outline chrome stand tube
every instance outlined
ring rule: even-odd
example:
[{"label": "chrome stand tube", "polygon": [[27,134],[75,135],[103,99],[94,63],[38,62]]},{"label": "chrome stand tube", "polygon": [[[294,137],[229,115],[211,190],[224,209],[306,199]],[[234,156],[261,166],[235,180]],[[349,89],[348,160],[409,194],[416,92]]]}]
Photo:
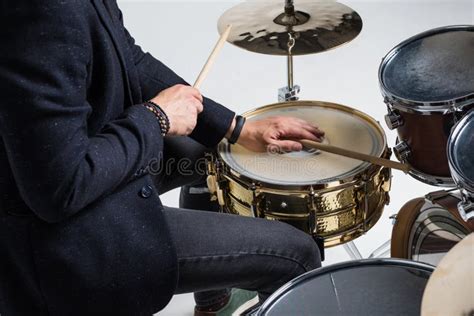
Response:
[{"label": "chrome stand tube", "polygon": [[343,245],[344,248],[352,260],[359,260],[363,258],[357,247],[354,243],[355,242],[351,241],[344,244]]},{"label": "chrome stand tube", "polygon": [[[293,59],[292,50],[295,44],[295,39],[292,32],[289,32],[288,50],[287,63],[287,79],[288,77],[287,87],[282,87],[284,88],[279,89],[278,98],[279,102],[295,101],[299,99],[298,95],[300,91],[300,87],[298,85],[294,85],[294,80],[293,82],[294,74]],[[292,6],[292,0],[291,3]]]},{"label": "chrome stand tube", "polygon": [[391,247],[391,240],[389,240],[387,241],[377,248],[369,255],[369,258],[379,258],[388,257],[390,253]]}]

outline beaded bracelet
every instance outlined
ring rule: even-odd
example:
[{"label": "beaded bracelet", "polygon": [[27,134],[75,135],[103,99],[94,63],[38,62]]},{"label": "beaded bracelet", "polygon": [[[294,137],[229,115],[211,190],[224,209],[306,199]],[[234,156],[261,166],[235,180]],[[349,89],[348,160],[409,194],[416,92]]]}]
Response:
[{"label": "beaded bracelet", "polygon": [[164,137],[169,132],[170,128],[170,122],[168,117],[161,107],[152,101],[148,101],[144,103],[144,106],[153,113],[156,117],[160,126],[161,131],[161,135]]}]

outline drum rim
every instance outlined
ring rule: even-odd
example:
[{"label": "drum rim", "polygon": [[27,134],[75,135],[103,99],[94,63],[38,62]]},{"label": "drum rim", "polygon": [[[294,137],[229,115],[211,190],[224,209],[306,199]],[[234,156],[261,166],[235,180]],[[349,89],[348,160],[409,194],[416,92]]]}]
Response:
[{"label": "drum rim", "polygon": [[[429,211],[434,207],[445,210],[447,215],[443,217],[456,222],[466,230],[463,234],[468,235],[470,231],[470,229],[460,216],[456,217],[457,207],[451,209],[439,203],[439,199],[443,198],[447,198],[451,200],[456,204],[461,200],[461,192],[450,190],[448,191],[437,191],[431,192],[422,197],[418,197],[410,200],[403,205],[396,215],[392,230],[391,239],[391,257],[413,260],[410,249],[411,236],[413,232],[415,224],[420,217],[424,212]],[[425,209],[426,203],[430,203],[431,205],[429,209]],[[439,196],[439,192],[444,192],[445,195]]]},{"label": "drum rim", "polygon": [[[254,183],[266,188],[287,190],[290,188],[297,191],[306,192],[310,189],[323,189],[330,188],[357,182],[361,175],[366,174],[372,175],[386,167],[378,166],[368,163],[361,163],[366,166],[354,175],[346,178],[323,182],[316,181],[311,184],[279,184],[253,179],[249,176],[241,173],[233,169],[231,165],[223,158],[221,147],[227,145],[227,141],[223,140],[218,144],[217,151],[217,156],[224,164],[231,174],[244,183]],[[325,107],[336,109],[341,109],[348,113],[354,114],[363,119],[369,124],[374,127],[374,130],[378,131],[382,140],[380,157],[389,158],[391,154],[388,144],[385,132],[378,121],[377,121],[369,115],[363,112],[345,105],[326,101],[306,100],[299,100],[297,101],[279,102],[266,105],[246,111],[241,116],[245,116],[262,112],[269,108],[282,107],[294,105],[309,106],[319,104]]]},{"label": "drum rim", "polygon": [[[413,260],[408,256],[408,251],[409,237],[414,223],[419,215],[421,209],[425,205],[426,201],[425,197],[417,197],[406,202],[401,208],[396,215],[392,229],[391,236],[391,243],[390,252],[392,257],[396,258],[400,258],[408,260]],[[393,237],[398,236],[398,239]]]},{"label": "drum rim", "polygon": [[468,191],[474,195],[474,182],[466,178],[463,174],[459,167],[454,160],[456,145],[459,139],[459,135],[463,130],[470,120],[474,120],[474,109],[472,109],[454,126],[448,139],[447,146],[448,157],[448,161],[452,176],[457,186]]},{"label": "drum rim", "polygon": [[[438,176],[426,173],[412,167],[408,172],[409,175],[415,179],[429,185],[440,187],[445,187],[447,188],[456,187],[456,183],[454,181],[452,177],[446,177]],[[399,161],[404,160],[395,152],[394,154]],[[396,144],[400,143],[399,136],[396,139]]]},{"label": "drum rim", "polygon": [[285,284],[272,294],[262,305],[257,314],[257,316],[265,315],[269,308],[273,306],[275,302],[279,300],[282,295],[299,284],[314,277],[320,276],[329,272],[334,272],[359,266],[392,266],[409,267],[428,272],[434,272],[435,267],[429,264],[405,259],[391,258],[379,258],[375,259],[365,259],[348,261],[330,265],[306,272]]},{"label": "drum rim", "polygon": [[469,31],[474,32],[474,25],[463,24],[461,25],[452,25],[440,27],[428,30],[413,36],[403,41],[388,52],[383,58],[378,70],[379,81],[379,85],[386,102],[398,110],[405,112],[423,114],[428,115],[434,113],[445,113],[453,111],[455,109],[461,109],[474,103],[474,91],[466,95],[457,97],[456,98],[433,102],[432,101],[412,100],[401,97],[391,92],[385,84],[383,80],[383,75],[387,65],[404,47],[413,42],[422,38],[437,34],[440,34],[452,31]]}]

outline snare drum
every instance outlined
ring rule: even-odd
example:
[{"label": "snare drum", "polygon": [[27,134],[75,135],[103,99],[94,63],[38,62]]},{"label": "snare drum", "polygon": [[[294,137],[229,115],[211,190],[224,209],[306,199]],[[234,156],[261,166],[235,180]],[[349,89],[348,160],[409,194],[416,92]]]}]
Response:
[{"label": "snare drum", "polygon": [[420,315],[421,304],[424,290],[429,278],[433,271],[433,267],[428,265],[406,260],[386,259],[367,259],[369,260],[351,261],[333,265],[314,270],[302,275],[291,281],[278,290],[267,299],[257,313],[258,316],[321,315]]},{"label": "snare drum", "polygon": [[405,204],[397,215],[392,232],[391,249],[391,256],[394,257],[408,259],[428,263],[436,266],[443,256],[454,246],[470,233],[474,229],[469,227],[467,223],[462,220],[457,209],[457,205],[461,200],[460,196],[458,192],[437,191],[427,194],[425,198],[417,198],[410,201]]},{"label": "snare drum", "polygon": [[415,36],[403,42],[390,51],[382,61],[379,71],[379,81],[388,111],[386,122],[390,129],[398,129],[398,138],[394,153],[400,161],[410,163],[413,168],[409,175],[427,184],[443,186],[454,186],[447,160],[446,145],[452,127],[474,104],[474,26],[451,26],[430,30]]},{"label": "snare drum", "polygon": [[[209,164],[209,190],[214,193],[225,211],[229,213],[284,221],[314,236],[323,238],[326,247],[337,245],[352,240],[369,230],[378,220],[382,213],[384,206],[389,200],[388,193],[390,189],[391,173],[390,169],[328,153],[311,150],[283,154],[275,153],[259,153],[251,152],[238,145],[231,145],[224,140],[218,147],[217,154]],[[378,123],[367,115],[354,109],[334,103],[311,101],[294,101],[265,106],[243,114],[249,120],[255,120],[273,116],[291,116],[301,118],[314,123],[325,131],[325,141],[332,145],[381,157],[389,158],[390,154],[383,130]]]},{"label": "snare drum", "polygon": [[462,201],[457,205],[461,216],[471,227],[474,227],[474,110],[472,110],[456,125],[452,132],[448,141],[448,155],[449,163],[453,179],[461,191],[462,197]]}]

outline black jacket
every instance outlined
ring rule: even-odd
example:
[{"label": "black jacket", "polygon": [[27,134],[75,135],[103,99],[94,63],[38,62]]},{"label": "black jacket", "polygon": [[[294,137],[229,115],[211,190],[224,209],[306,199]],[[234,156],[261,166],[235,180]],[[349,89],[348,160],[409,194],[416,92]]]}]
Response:
[{"label": "black jacket", "polygon": [[[120,12],[114,0],[0,0],[0,296],[0,312],[2,316],[17,315],[149,315],[161,309],[168,303],[176,284],[176,255],[161,213],[161,204],[150,176],[140,171],[153,159],[162,157],[163,141],[154,115],[140,104],[166,88],[184,81],[151,55],[143,53],[124,28]],[[192,137],[206,146],[214,146],[222,139],[235,113],[207,98]]]}]

